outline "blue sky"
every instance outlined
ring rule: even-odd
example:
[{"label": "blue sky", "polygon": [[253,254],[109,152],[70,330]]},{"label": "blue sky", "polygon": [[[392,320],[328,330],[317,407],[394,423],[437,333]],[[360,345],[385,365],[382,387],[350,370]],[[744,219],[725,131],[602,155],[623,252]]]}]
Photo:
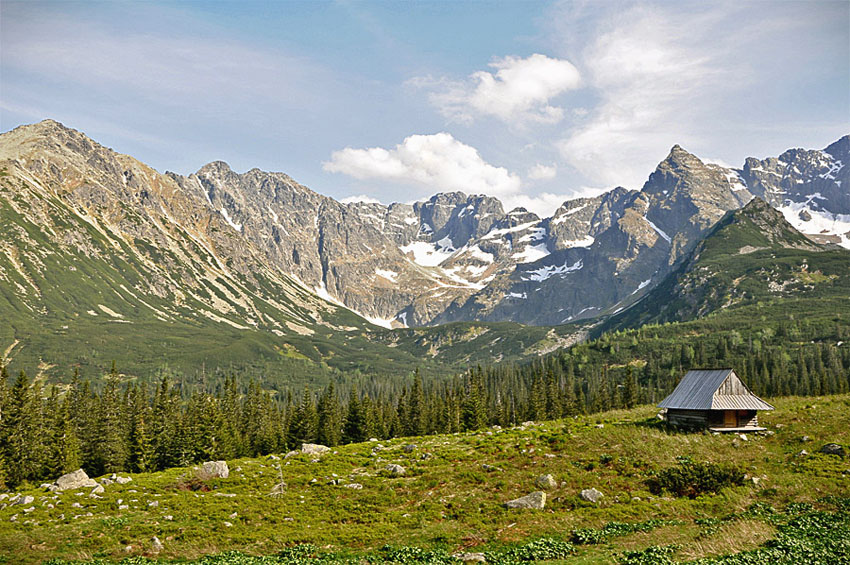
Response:
[{"label": "blue sky", "polygon": [[707,159],[740,167],[745,157],[777,155],[789,147],[821,148],[850,131],[850,2],[843,2],[279,2],[3,2],[0,6],[0,130],[50,117],[161,170],[191,173],[209,161],[223,159],[239,172],[254,168],[284,172],[317,191],[339,199],[360,195],[387,202],[418,200],[445,189],[490,194],[545,215],[564,200],[621,185],[637,189],[675,143]]}]

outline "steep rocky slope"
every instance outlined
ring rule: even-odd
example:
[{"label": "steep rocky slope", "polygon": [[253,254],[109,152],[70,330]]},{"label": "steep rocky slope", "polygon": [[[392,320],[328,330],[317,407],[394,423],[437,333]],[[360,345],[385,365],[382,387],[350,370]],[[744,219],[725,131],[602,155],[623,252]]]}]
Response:
[{"label": "steep rocky slope", "polygon": [[632,308],[605,321],[596,331],[639,327],[645,324],[686,321],[712,315],[725,309],[756,303],[766,304],[777,299],[835,301],[840,312],[850,286],[850,251],[831,244],[819,244],[806,237],[785,220],[782,213],[759,198],[755,198],[743,208],[727,213],[674,271]]},{"label": "steep rocky slope", "polygon": [[[639,191],[619,187],[598,196],[567,201],[546,219],[520,208],[508,211],[492,196],[438,193],[426,201],[409,204],[341,203],[311,191],[286,175],[253,169],[240,175],[218,160],[187,176],[171,173],[161,174],[130,157],[120,155],[55,122],[47,121],[2,134],[0,154],[12,184],[26,182],[28,188],[7,201],[11,211],[27,205],[30,221],[62,247],[50,253],[86,252],[105,257],[90,240],[89,230],[108,240],[104,249],[119,249],[144,267],[143,283],[124,286],[155,295],[164,305],[202,299],[204,308],[189,307],[194,316],[221,317],[239,326],[265,328],[271,331],[308,333],[335,310],[327,302],[342,305],[373,322],[388,327],[431,325],[454,321],[511,321],[539,325],[556,325],[619,312],[633,304],[673,271],[726,212],[740,208],[755,196],[763,198],[812,239],[850,247],[849,135],[822,150],[792,149],[777,158],[748,159],[740,170],[707,163],[675,145]],[[277,285],[299,307],[277,304],[270,308],[286,312],[286,322],[256,305],[278,298]],[[11,236],[0,243],[13,273],[22,248]],[[51,223],[67,215],[78,226],[64,231]],[[49,212],[55,204],[62,212]]]}]

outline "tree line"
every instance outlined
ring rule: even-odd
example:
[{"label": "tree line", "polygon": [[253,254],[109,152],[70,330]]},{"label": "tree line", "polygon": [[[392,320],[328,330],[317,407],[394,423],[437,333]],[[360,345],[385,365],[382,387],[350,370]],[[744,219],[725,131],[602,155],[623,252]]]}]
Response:
[{"label": "tree line", "polygon": [[[493,425],[509,426],[528,420],[547,420],[661,401],[690,367],[733,367],[755,393],[763,396],[832,394],[850,392],[850,348],[838,341],[824,342],[807,339],[811,333],[794,326],[756,332],[745,338],[735,331],[716,332],[689,339],[664,326],[649,326],[638,330],[615,332],[525,364],[475,367],[451,379],[423,378],[419,371],[350,383],[340,379],[319,390],[273,390],[234,374],[200,384],[164,377],[153,383],[125,380],[115,367],[97,386],[75,374],[69,384],[40,385],[22,371],[13,379],[0,367],[0,480],[7,487],[47,480],[82,467],[92,476],[121,471],[136,472],[154,471],[207,460],[230,459],[298,449],[301,443],[341,444],[383,438],[476,430]],[[845,337],[843,325],[835,330]]]}]

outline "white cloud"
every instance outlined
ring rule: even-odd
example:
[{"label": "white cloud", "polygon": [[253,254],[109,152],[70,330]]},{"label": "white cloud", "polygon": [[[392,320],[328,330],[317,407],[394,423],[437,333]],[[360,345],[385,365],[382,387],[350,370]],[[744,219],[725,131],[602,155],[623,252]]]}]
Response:
[{"label": "white cloud", "polygon": [[732,70],[719,64],[719,49],[705,49],[706,33],[713,23],[711,14],[674,14],[655,8],[639,7],[618,15],[604,25],[606,29],[583,53],[583,64],[589,72],[588,83],[599,92],[600,101],[558,145],[563,158],[594,182],[639,188],[655,165],[675,143],[691,145],[698,135],[696,124],[712,106],[712,98],[719,98],[722,93],[740,86],[741,81],[731,81]]},{"label": "white cloud", "polygon": [[473,73],[466,81],[436,80],[429,78],[415,79],[410,83],[433,90],[428,99],[446,117],[468,123],[478,116],[494,116],[507,123],[518,125],[530,122],[545,123],[557,123],[565,117],[563,108],[550,104],[550,100],[565,92],[577,88],[582,84],[579,72],[569,61],[547,57],[541,54],[534,54],[525,59],[512,56],[496,59],[491,65],[497,72],[480,71]]},{"label": "white cloud", "polygon": [[391,150],[377,147],[363,149],[347,148],[333,152],[329,161],[323,163],[323,169],[329,172],[343,173],[358,179],[376,179],[422,185],[434,191],[462,191],[468,193],[480,193],[498,196],[517,193],[521,187],[520,178],[506,169],[492,165],[483,160],[476,149],[457,140],[450,134],[444,132],[430,135],[411,135]]},{"label": "white cloud", "polygon": [[557,174],[557,168],[555,165],[549,166],[538,163],[529,169],[529,171],[527,175],[529,179],[536,180],[549,180],[554,178]]},{"label": "white cloud", "polygon": [[507,212],[517,207],[522,207],[534,213],[543,218],[552,216],[555,210],[562,205],[565,201],[576,198],[576,195],[558,194],[545,192],[534,195],[524,194],[519,194],[509,195],[501,198],[504,208]]},{"label": "white cloud", "polygon": [[380,200],[364,195],[353,195],[348,197],[342,198],[339,202],[344,204],[355,203],[377,204],[381,204]]}]

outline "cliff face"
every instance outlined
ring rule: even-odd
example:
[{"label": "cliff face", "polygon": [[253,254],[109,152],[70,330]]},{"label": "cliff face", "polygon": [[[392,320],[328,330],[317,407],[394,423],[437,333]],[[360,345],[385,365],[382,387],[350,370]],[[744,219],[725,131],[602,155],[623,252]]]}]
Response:
[{"label": "cliff face", "polygon": [[547,326],[621,311],[640,298],[676,267],[726,212],[740,208],[757,195],[782,213],[790,223],[814,240],[850,247],[850,174],[845,164],[850,158],[850,136],[822,150],[789,149],[778,158],[748,159],[741,170],[709,164],[675,145],[638,192],[617,188],[599,196],[567,201],[548,219],[521,209],[506,211],[495,197],[446,192],[413,204],[343,204],[304,187],[285,174],[251,170],[240,175],[218,160],[190,175],[162,174],[128,156],[119,154],[56,122],[46,121],[0,135],[0,158],[6,174],[2,195],[7,235],[0,244],[17,297],[33,308],[47,307],[31,301],[43,289],[34,281],[46,273],[53,257],[71,267],[78,257],[127,266],[121,283],[141,301],[150,296],[162,302],[154,309],[166,316],[177,305],[246,327],[266,327],[285,333],[289,323],[304,328],[328,319],[338,303],[384,326],[423,325],[462,320],[508,320]]}]

